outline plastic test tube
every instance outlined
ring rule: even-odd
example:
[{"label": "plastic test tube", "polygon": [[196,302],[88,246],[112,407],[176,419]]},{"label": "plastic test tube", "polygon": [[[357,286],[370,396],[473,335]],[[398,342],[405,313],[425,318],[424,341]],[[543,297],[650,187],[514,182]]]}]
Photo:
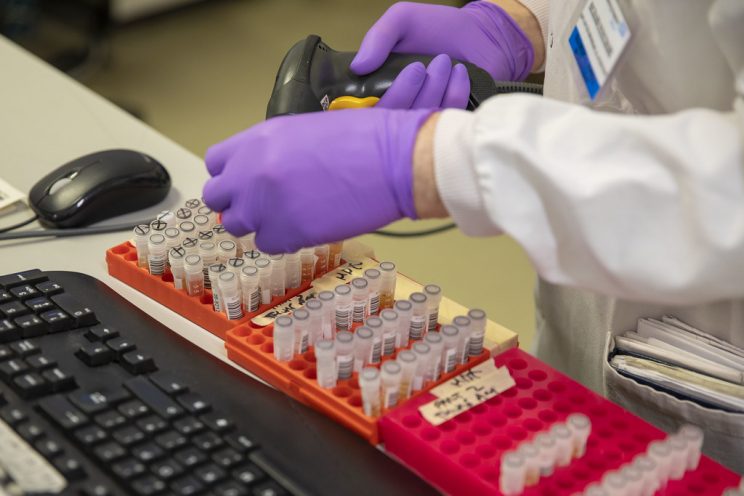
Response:
[{"label": "plastic test tube", "polygon": [[272,267],[271,280],[271,294],[272,298],[276,297],[280,297],[285,294],[286,284],[286,264],[284,256],[285,255],[280,254],[276,255],[271,255],[270,258]]},{"label": "plastic test tube", "polygon": [[323,304],[324,314],[322,326],[322,333],[323,339],[332,339],[335,328],[335,293],[332,291],[322,291],[318,294],[318,298]]},{"label": "plastic test tube", "polygon": [[198,249],[204,265],[203,273],[204,277],[204,283],[205,289],[212,289],[211,282],[208,275],[208,270],[209,266],[216,263],[217,253],[217,247],[213,242],[209,241],[201,242],[200,241]]},{"label": "plastic test tube", "polygon": [[243,317],[243,313],[241,297],[241,291],[239,283],[239,279],[233,272],[224,271],[219,275],[218,284],[222,304],[225,314],[229,320],[238,320]]},{"label": "plastic test tube", "polygon": [[412,350],[417,356],[417,365],[412,384],[412,391],[418,391],[423,388],[426,371],[426,369],[430,362],[431,349],[428,344],[422,342],[418,342],[413,345]]},{"label": "plastic test tube", "polygon": [[197,199],[198,198],[194,198],[188,200],[184,203],[185,207],[190,209],[193,210],[197,209],[202,205],[201,200]]},{"label": "plastic test tube", "polygon": [[464,316],[458,316],[453,319],[453,324],[460,330],[460,336],[458,344],[458,361],[463,364],[467,363],[469,357],[471,329],[471,322],[469,318]]},{"label": "plastic test tube", "polygon": [[162,234],[162,230],[163,232],[168,226],[167,222],[164,221],[156,218],[156,219],[150,222],[150,228],[151,232],[158,232]]},{"label": "plastic test tube", "polygon": [[655,461],[657,465],[656,474],[656,478],[661,488],[664,487],[668,481],[671,470],[671,466],[672,450],[664,441],[653,441],[648,445],[647,452],[650,458]]},{"label": "plastic test tube", "polygon": [[246,266],[246,261],[242,258],[234,257],[229,259],[225,262],[228,271],[236,274],[239,278],[242,268]]},{"label": "plastic test tube", "polygon": [[423,287],[423,293],[427,296],[427,329],[429,333],[435,330],[438,322],[439,307],[442,297],[442,292],[441,287],[435,284],[429,284]]},{"label": "plastic test tube", "polygon": [[155,234],[151,234],[148,239],[148,260],[149,270],[152,275],[162,275],[165,271],[167,256],[167,247],[164,235],[157,233]]},{"label": "plastic test tube", "polygon": [[354,334],[348,331],[342,331],[336,334],[336,355],[338,376],[338,380],[345,380],[351,378],[354,368],[355,355],[354,354]]},{"label": "plastic test tube", "polygon": [[459,339],[459,329],[453,325],[442,325],[440,332],[443,340],[442,347],[442,367],[443,373],[448,373],[453,371],[456,367],[458,362],[457,357],[457,350]]},{"label": "plastic test tube", "polygon": [[582,457],[585,453],[586,449],[587,440],[591,431],[591,423],[589,419],[586,415],[579,413],[575,413],[568,416],[566,420],[567,427],[571,430],[573,439],[573,456],[576,458]]},{"label": "plastic test tube", "polygon": [[384,261],[379,264],[378,269],[381,273],[380,292],[380,309],[390,308],[393,306],[395,293],[397,273],[395,264],[388,261]]},{"label": "plastic test tube", "polygon": [[301,354],[307,351],[309,342],[309,331],[308,327],[309,319],[309,313],[305,308],[300,308],[293,311],[292,316],[294,320],[295,328],[295,353]]},{"label": "plastic test tube", "polygon": [[517,451],[523,458],[525,462],[525,486],[531,486],[536,484],[539,480],[540,475],[539,466],[539,451],[536,445],[531,442],[524,442],[519,447]]},{"label": "plastic test tube", "polygon": [[186,220],[191,218],[193,214],[191,209],[186,207],[182,207],[178,209],[177,209],[175,213],[177,219],[180,221]]},{"label": "plastic test tube", "polygon": [[319,277],[323,275],[328,272],[329,268],[329,254],[330,248],[328,244],[324,244],[314,248],[314,253],[317,258],[315,265],[315,277]]},{"label": "plastic test tube", "polygon": [[157,214],[156,219],[165,222],[168,228],[176,226],[177,219],[175,215],[172,211],[168,210],[163,210]]},{"label": "plastic test tube", "polygon": [[418,340],[422,339],[427,329],[427,298],[425,294],[420,292],[415,292],[410,294],[409,299],[413,306],[410,324],[409,336],[411,340]]},{"label": "plastic test tube", "polygon": [[704,437],[703,432],[699,427],[689,424],[685,424],[679,429],[678,433],[682,438],[686,440],[688,446],[687,453],[686,466],[687,470],[693,470],[697,469],[701,455],[701,451]]},{"label": "plastic test tube", "polygon": [[215,237],[213,232],[210,230],[200,230],[197,234],[197,238],[201,241],[211,241],[216,243]]},{"label": "plastic test tube", "polygon": [[186,250],[182,247],[178,246],[171,248],[168,252],[168,257],[174,281],[174,287],[179,290],[184,289],[185,287],[185,282],[184,259],[186,255]]},{"label": "plastic test tube", "polygon": [[355,331],[354,350],[355,359],[354,362],[354,370],[359,373],[363,368],[369,364],[374,340],[374,333],[372,329],[366,326],[361,326]]},{"label": "plastic test tube", "polygon": [[292,318],[285,315],[277,317],[274,322],[273,337],[273,343],[274,355],[277,360],[285,362],[290,361],[294,354],[295,347],[294,322]]},{"label": "plastic test tube", "polygon": [[373,364],[380,363],[382,352],[383,328],[384,324],[382,319],[379,317],[371,317],[367,319],[365,325],[373,331],[373,343],[369,358],[368,363]]},{"label": "plastic test tube", "polygon": [[329,269],[334,269],[340,265],[344,241],[339,241],[341,242],[330,243],[329,248]]},{"label": "plastic test tube", "polygon": [[553,474],[556,461],[557,451],[557,444],[555,439],[547,432],[541,432],[534,437],[533,444],[538,448],[538,464],[541,477],[547,477]]},{"label": "plastic test tube", "polygon": [[285,274],[285,288],[292,289],[300,287],[301,281],[301,260],[299,251],[292,253],[284,254]]},{"label": "plastic test tube", "polygon": [[428,332],[424,338],[424,342],[431,348],[430,361],[427,370],[425,379],[435,381],[439,378],[441,371],[441,363],[443,351],[443,338],[439,332]]},{"label": "plastic test tube", "polygon": [[315,256],[313,248],[304,248],[300,250],[301,274],[301,279],[300,284],[305,285],[309,283],[314,279],[315,267]]},{"label": "plastic test tube", "polygon": [[252,313],[258,310],[261,301],[259,286],[259,269],[254,266],[246,266],[241,269],[240,277],[243,306],[246,313]]},{"label": "plastic test tube", "polygon": [[208,278],[213,295],[213,307],[216,312],[221,312],[225,309],[222,304],[222,298],[221,289],[219,285],[219,278],[222,273],[226,271],[226,266],[221,263],[213,263],[208,268]]},{"label": "plastic test tube", "polygon": [[252,250],[244,250],[243,253],[243,257],[246,261],[249,264],[253,265],[255,264],[255,260],[264,255],[259,251],[254,249]]},{"label": "plastic test tube", "polygon": [[408,346],[410,337],[410,322],[412,314],[413,306],[411,302],[407,300],[399,300],[394,303],[393,308],[398,313],[398,336],[396,340],[396,348],[404,348]]},{"label": "plastic test tube", "polygon": [[683,438],[676,434],[669,436],[665,442],[671,450],[670,471],[670,480],[679,480],[684,476],[687,466],[687,461],[688,449],[687,442]]},{"label": "plastic test tube", "polygon": [[652,496],[660,486],[656,476],[658,464],[645,454],[641,454],[636,456],[630,466],[634,468],[640,472],[642,477],[642,483],[640,491],[638,492],[639,496]]},{"label": "plastic test tube", "polygon": [[240,250],[243,254],[248,251],[255,250],[255,233],[250,233],[237,239],[239,248],[240,246]]},{"label": "plastic test tube", "polygon": [[255,266],[259,271],[259,286],[261,297],[261,304],[270,304],[272,299],[271,288],[271,279],[273,266],[268,258],[259,258],[255,260]]},{"label": "plastic test tube", "polygon": [[193,237],[196,232],[196,227],[193,222],[189,221],[183,221],[178,224],[178,228],[181,233],[181,241],[186,237]]},{"label": "plastic test tube", "polygon": [[163,233],[165,237],[167,247],[170,251],[170,249],[180,245],[181,241],[181,234],[179,229],[174,227],[169,227]]},{"label": "plastic test tube", "polygon": [[569,465],[571,461],[573,449],[573,439],[571,431],[564,423],[555,423],[550,429],[550,433],[556,441],[556,465],[560,467],[564,467]]},{"label": "plastic test tube", "polygon": [[609,496],[608,492],[604,489],[601,483],[596,482],[588,485],[583,492],[583,496]]},{"label": "plastic test tube", "polygon": [[218,242],[218,259],[221,263],[225,263],[228,259],[236,257],[237,247],[235,242],[231,240],[223,240]]},{"label": "plastic test tube", "polygon": [[524,490],[526,470],[527,465],[525,459],[520,453],[512,451],[505,453],[502,457],[499,484],[501,493],[507,496],[511,496],[521,494]]},{"label": "plastic test tube", "polygon": [[417,364],[417,356],[412,350],[401,350],[396,359],[402,368],[399,401],[407,400],[411,393],[412,382],[415,375]]},{"label": "plastic test tube", "polygon": [[199,296],[203,295],[204,291],[203,262],[200,256],[195,254],[186,255],[184,266],[186,282],[186,288],[188,296]]},{"label": "plastic test tube", "polygon": [[199,214],[192,217],[192,221],[196,227],[197,231],[205,231],[211,229],[210,222],[208,217],[204,215]]},{"label": "plastic test tube", "polygon": [[317,341],[323,338],[322,333],[322,329],[324,312],[323,303],[317,298],[308,300],[304,307],[309,312],[309,317],[307,326],[309,335],[308,339],[309,345],[314,346]]},{"label": "plastic test tube", "polygon": [[363,278],[353,278],[350,283],[352,299],[352,323],[362,323],[369,316],[368,297],[368,281]]},{"label": "plastic test tube", "polygon": [[350,286],[343,284],[335,287],[334,291],[335,295],[335,323],[336,331],[343,331],[351,329],[352,308],[352,291]]},{"label": "plastic test tube", "polygon": [[602,479],[602,487],[609,496],[626,496],[628,489],[628,482],[624,475],[617,471],[606,472]]},{"label": "plastic test tube", "polygon": [[197,214],[206,216],[209,220],[209,224],[210,230],[216,223],[217,216],[207,205],[203,205],[197,209]]},{"label": "plastic test tube", "polygon": [[382,356],[389,356],[394,354],[396,347],[396,343],[398,340],[398,313],[394,310],[390,309],[386,309],[379,313],[383,323],[382,330]]},{"label": "plastic test tube", "polygon": [[[214,234],[216,243],[219,243],[224,240],[229,240],[230,235],[222,224],[216,224],[212,227],[212,231]],[[236,246],[237,249],[237,243]]]},{"label": "plastic test tube", "polygon": [[627,482],[627,494],[635,496],[642,494],[644,483],[644,477],[640,470],[628,463],[622,466],[620,472]]},{"label": "plastic test tube", "polygon": [[471,332],[469,348],[469,356],[477,356],[481,354],[483,350],[486,327],[487,320],[485,311],[478,309],[471,309],[468,313],[468,317],[470,320],[471,324],[470,328]]},{"label": "plastic test tube", "polygon": [[191,237],[184,237],[182,241],[181,245],[186,251],[187,255],[198,254],[198,239]]},{"label": "plastic test tube", "polygon": [[142,268],[148,268],[148,242],[150,231],[149,225],[145,224],[141,224],[134,227],[133,231],[136,251],[137,251],[137,258],[138,266]]},{"label": "plastic test tube", "polygon": [[381,378],[383,409],[389,409],[395,407],[398,403],[400,391],[400,387],[402,375],[402,367],[398,364],[396,360],[391,360],[382,364],[380,374]]},{"label": "plastic test tube", "polygon": [[336,360],[335,353],[335,341],[322,339],[315,344],[315,350],[317,373],[317,380],[319,385],[324,388],[332,388],[336,386],[337,382]]},{"label": "plastic test tube", "polygon": [[362,397],[363,409],[365,415],[372,417],[376,417],[380,415],[381,408],[380,401],[380,386],[381,380],[379,370],[373,367],[367,367],[362,370],[359,376],[359,383]]},{"label": "plastic test tube", "polygon": [[379,270],[374,268],[371,268],[364,271],[364,277],[368,283],[368,311],[369,315],[375,315],[379,313],[380,309],[380,296],[381,274]]}]

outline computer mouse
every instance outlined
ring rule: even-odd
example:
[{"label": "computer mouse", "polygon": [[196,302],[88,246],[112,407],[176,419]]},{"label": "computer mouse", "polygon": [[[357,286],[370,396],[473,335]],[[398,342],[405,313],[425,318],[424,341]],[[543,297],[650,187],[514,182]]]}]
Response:
[{"label": "computer mouse", "polygon": [[61,166],[37,182],[29,192],[29,203],[34,212],[38,215],[40,223],[48,227],[61,228],[79,227],[151,206],[163,200],[170,189],[171,180],[167,171],[157,160],[141,152],[123,149],[112,149],[93,153],[77,158]]}]

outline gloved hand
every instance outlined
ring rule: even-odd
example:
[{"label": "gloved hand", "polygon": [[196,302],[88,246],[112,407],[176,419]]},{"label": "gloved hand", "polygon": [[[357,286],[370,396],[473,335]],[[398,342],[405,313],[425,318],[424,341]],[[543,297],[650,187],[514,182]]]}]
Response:
[{"label": "gloved hand", "polygon": [[293,252],[301,248],[335,241],[371,231],[403,217],[416,218],[412,180],[412,154],[418,131],[433,110],[395,110],[371,108],[322,112],[273,118],[252,127],[209,149],[206,156],[207,169],[213,177],[204,185],[203,196],[205,203],[214,210],[222,212],[222,223],[229,232],[238,237],[254,231],[258,248],[269,253]]},{"label": "gloved hand", "polygon": [[391,52],[431,55],[446,54],[451,57],[473,63],[490,73],[495,80],[507,80],[520,81],[526,78],[533,66],[534,51],[529,39],[513,19],[497,5],[486,1],[470,2],[462,8],[406,2],[397,3],[390,7],[365,35],[359,50],[350,66],[353,72],[360,75],[367,74],[379,68]]},{"label": "gloved hand", "polygon": [[463,64],[457,64],[453,67],[450,59],[447,55],[441,54],[434,58],[429,64],[428,68],[419,62],[412,63],[402,70],[375,106],[379,108],[403,109],[424,108],[456,108],[465,109],[468,103],[470,88],[470,82],[467,70]]}]

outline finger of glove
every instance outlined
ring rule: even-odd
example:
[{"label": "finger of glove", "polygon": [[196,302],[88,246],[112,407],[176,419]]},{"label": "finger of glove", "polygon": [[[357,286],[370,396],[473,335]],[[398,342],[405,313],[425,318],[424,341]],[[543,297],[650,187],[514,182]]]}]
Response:
[{"label": "finger of glove", "polygon": [[396,45],[405,35],[405,25],[403,21],[407,11],[398,7],[393,6],[384,13],[366,34],[356,55],[350,65],[351,71],[358,75],[368,74],[380,68]]},{"label": "finger of glove", "polygon": [[219,212],[225,210],[230,206],[231,200],[231,191],[223,178],[217,177],[207,181],[203,189],[202,197],[207,206],[213,210]]},{"label": "finger of glove", "polygon": [[212,145],[207,151],[205,155],[205,161],[208,171],[211,176],[215,176],[221,173],[229,159],[245,139],[246,134],[253,128],[249,128],[230,137],[219,143]]},{"label": "finger of glove", "polygon": [[249,233],[254,232],[255,228],[250,221],[248,212],[245,212],[238,208],[233,207],[222,212],[221,217],[222,224],[228,232],[235,236],[243,236]]},{"label": "finger of glove", "polygon": [[410,109],[423,86],[427,77],[426,67],[420,62],[415,62],[405,67],[396,78],[377,104],[376,107],[382,108],[399,109]]},{"label": "finger of glove", "polygon": [[442,108],[454,108],[463,109],[467,108],[470,92],[470,79],[466,67],[462,64],[456,64],[452,70],[447,87],[442,102]]},{"label": "finger of glove", "polygon": [[414,101],[412,108],[437,108],[441,106],[447,87],[452,69],[450,58],[446,55],[437,55],[430,63],[427,69],[427,78],[421,90]]}]

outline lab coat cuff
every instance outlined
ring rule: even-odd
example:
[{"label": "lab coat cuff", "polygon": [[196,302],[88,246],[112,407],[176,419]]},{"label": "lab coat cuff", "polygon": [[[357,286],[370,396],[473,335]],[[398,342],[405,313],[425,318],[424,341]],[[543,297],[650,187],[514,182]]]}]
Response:
[{"label": "lab coat cuff", "polygon": [[484,236],[500,234],[500,230],[494,226],[486,211],[479,189],[478,178],[472,153],[474,135],[475,117],[472,112],[450,109],[442,112],[436,127],[434,141],[434,171],[437,188],[445,207],[457,225],[465,234],[473,236]]},{"label": "lab coat cuff", "polygon": [[[534,15],[538,22],[541,30],[544,45],[545,45],[547,54],[548,27],[549,11],[549,0],[519,0],[520,3],[529,10]],[[545,62],[543,62],[542,66],[533,72],[538,73],[544,72],[545,68]]]}]

